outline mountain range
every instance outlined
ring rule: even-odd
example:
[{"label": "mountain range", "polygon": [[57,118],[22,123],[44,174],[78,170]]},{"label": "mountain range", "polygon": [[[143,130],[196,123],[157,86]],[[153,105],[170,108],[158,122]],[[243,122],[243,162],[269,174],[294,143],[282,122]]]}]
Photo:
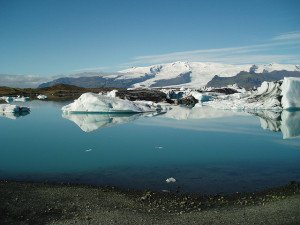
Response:
[{"label": "mountain range", "polygon": [[[259,85],[263,80],[275,80],[282,79],[285,75],[290,76],[300,76],[300,66],[298,65],[270,63],[272,64],[258,65],[249,64],[243,65],[235,65],[218,63],[192,62],[180,62],[161,64],[144,67],[134,67],[111,74],[86,73],[81,77],[79,73],[75,76],[63,77],[39,85],[40,88],[49,87],[58,84],[65,84],[74,85],[87,88],[112,87],[118,88],[143,87],[149,88],[164,87],[182,87],[199,88],[205,86],[213,86],[217,87],[224,84],[232,84],[236,83],[242,87],[249,88]],[[294,72],[288,74],[287,72]]]}]

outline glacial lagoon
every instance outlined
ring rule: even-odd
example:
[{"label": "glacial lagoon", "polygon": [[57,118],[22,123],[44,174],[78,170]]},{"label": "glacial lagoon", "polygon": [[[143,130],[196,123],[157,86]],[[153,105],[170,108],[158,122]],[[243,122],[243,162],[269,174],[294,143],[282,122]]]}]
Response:
[{"label": "glacial lagoon", "polygon": [[[251,192],[286,184],[291,181],[300,181],[300,111],[293,111],[273,112],[267,111],[251,113],[237,112],[213,109],[205,106],[192,108],[176,107],[164,114],[63,114],[60,108],[68,103],[62,103],[42,101],[30,101],[22,104],[31,108],[30,114],[15,115],[0,114],[0,139],[1,143],[0,152],[0,179],[7,179],[25,181],[60,182],[66,182],[104,186],[109,185],[124,189],[146,189],[158,191],[185,192],[193,193],[208,194],[242,192]],[[166,179],[171,177],[175,178],[176,182],[167,183]]]}]

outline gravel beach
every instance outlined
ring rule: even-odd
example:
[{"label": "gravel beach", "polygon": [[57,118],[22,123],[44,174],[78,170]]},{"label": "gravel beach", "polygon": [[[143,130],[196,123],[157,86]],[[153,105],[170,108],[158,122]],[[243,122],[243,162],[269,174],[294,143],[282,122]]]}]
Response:
[{"label": "gravel beach", "polygon": [[267,225],[300,224],[300,183],[292,182],[285,186],[254,193],[237,193],[229,195],[202,196],[196,195],[180,195],[172,193],[157,193],[146,191],[119,190],[113,187],[98,187],[78,185],[59,184],[30,183],[6,181],[0,181],[0,224],[16,224],[20,225],[31,224],[107,224],[176,224],[262,224]]}]

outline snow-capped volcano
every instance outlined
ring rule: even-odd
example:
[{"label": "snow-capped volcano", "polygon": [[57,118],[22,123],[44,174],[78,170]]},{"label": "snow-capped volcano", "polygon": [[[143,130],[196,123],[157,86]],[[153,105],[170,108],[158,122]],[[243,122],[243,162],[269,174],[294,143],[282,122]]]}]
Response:
[{"label": "snow-capped volcano", "polygon": [[206,62],[180,62],[169,63],[150,66],[144,67],[134,67],[124,70],[118,72],[124,74],[117,79],[125,79],[140,78],[146,75],[151,76],[151,78],[139,83],[134,84],[134,87],[148,87],[177,86],[196,87],[198,88],[204,86],[216,75],[223,77],[231,77],[237,74],[242,71],[257,73],[277,71],[281,70],[294,71],[300,71],[300,66],[288,64],[280,64],[274,63],[263,65],[254,65],[250,64],[242,65],[235,65],[218,63]]}]

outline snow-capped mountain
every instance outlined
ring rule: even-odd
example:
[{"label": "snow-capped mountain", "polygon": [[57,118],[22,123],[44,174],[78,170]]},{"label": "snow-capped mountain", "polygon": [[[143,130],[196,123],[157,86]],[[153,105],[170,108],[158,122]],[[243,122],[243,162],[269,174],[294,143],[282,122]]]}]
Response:
[{"label": "snow-capped mountain", "polygon": [[263,65],[254,65],[250,64],[244,65],[236,65],[216,63],[206,62],[183,62],[179,61],[179,62],[155,65],[146,67],[134,67],[124,70],[118,72],[125,74],[117,79],[132,78],[139,78],[146,75],[153,77],[144,81],[134,84],[134,87],[139,87],[143,86],[148,87],[173,86],[180,85],[178,86],[194,87],[198,88],[205,85],[216,75],[223,77],[231,77],[237,74],[242,71],[257,73],[277,71],[285,70],[290,71],[300,71],[300,66],[296,65],[286,64],[280,64],[274,63]]},{"label": "snow-capped mountain", "polygon": [[[252,74],[269,73],[273,71],[294,71],[299,72],[300,77],[300,66],[288,64],[280,64],[274,63],[263,65],[254,65],[250,64],[244,65],[236,65],[207,62],[184,62],[178,61],[178,62],[155,65],[143,67],[134,67],[117,72],[113,74],[97,74],[93,73],[90,77],[86,74],[83,78],[79,75],[60,78],[40,85],[39,87],[48,87],[57,84],[67,84],[90,88],[91,87],[111,87],[118,88],[141,87],[182,87],[199,88],[204,86],[216,76],[223,78],[232,77],[238,74],[242,71]],[[277,76],[272,80],[276,80]]]}]

